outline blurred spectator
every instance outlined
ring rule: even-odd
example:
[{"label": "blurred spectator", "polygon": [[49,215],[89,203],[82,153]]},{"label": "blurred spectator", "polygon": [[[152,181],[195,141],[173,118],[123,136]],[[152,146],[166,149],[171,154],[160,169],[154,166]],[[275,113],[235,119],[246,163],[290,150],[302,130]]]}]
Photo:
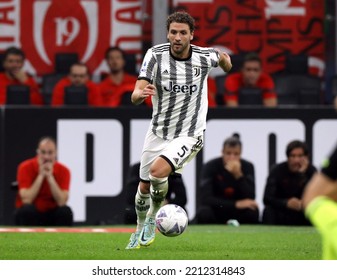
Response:
[{"label": "blurred spectator", "polygon": [[267,107],[275,107],[277,104],[277,96],[275,92],[275,86],[272,77],[268,74],[262,71],[262,62],[260,58],[256,53],[250,53],[245,56],[242,67],[240,72],[229,74],[225,81],[225,88],[224,101],[227,107],[235,107],[239,106],[239,94],[241,89],[246,88],[256,88],[261,90],[263,105]]},{"label": "blurred spectator", "polygon": [[286,150],[287,161],[277,164],[271,168],[271,170],[268,176],[263,199],[265,206],[263,214],[263,224],[286,225],[310,225],[309,221],[305,218],[303,212],[302,197],[303,191],[307,183],[317,170],[309,161],[309,154],[307,145],[303,141],[294,140],[287,145]]},{"label": "blurred spectator", "polygon": [[241,158],[242,144],[238,136],[236,135],[228,138],[224,141],[222,152],[222,156],[209,161],[203,165],[201,173],[200,186],[200,199],[201,205],[198,210],[197,217],[197,222],[201,224],[209,223],[224,224],[231,219],[236,219],[240,223],[253,224],[258,223],[259,212],[257,203],[255,200],[255,176],[254,167],[252,163]]},{"label": "blurred spectator", "polygon": [[39,87],[33,78],[23,71],[25,56],[24,52],[20,49],[16,47],[10,47],[3,53],[3,64],[4,72],[0,72],[0,104],[6,104],[6,98],[7,86],[14,85],[27,85],[30,89],[30,103],[36,105],[42,105],[43,101],[42,97],[39,91]]},{"label": "blurred spectator", "polygon": [[[138,186],[139,182],[139,175],[140,163],[136,163],[130,167],[127,179],[126,187],[127,197],[127,204],[125,214],[125,224],[136,224],[137,216],[135,210],[135,199],[134,192],[137,191]],[[170,175],[168,179],[169,186],[167,195],[165,201],[164,199],[164,204],[174,204],[178,205],[182,207],[186,210],[187,197],[186,196],[186,189],[184,183],[182,179],[181,174],[173,173],[175,174]],[[147,207],[146,205],[143,206]]]},{"label": "blurred spectator", "polygon": [[[102,97],[103,106],[114,107],[120,106],[123,102],[125,104],[128,103],[131,105],[131,94],[134,88],[137,77],[133,75],[126,73],[124,69],[126,64],[124,52],[120,48],[116,47],[111,47],[106,50],[105,57],[106,61],[110,69],[110,72],[99,85],[100,90]],[[122,98],[126,98],[125,103]]]},{"label": "blurred spectator", "polygon": [[98,106],[102,105],[101,97],[98,86],[90,80],[89,72],[88,68],[85,64],[81,63],[75,63],[70,67],[70,71],[68,76],[60,80],[55,86],[52,94],[52,98],[51,105],[56,106],[65,104],[64,98],[65,96],[65,88],[69,86],[77,86],[75,87],[84,86],[88,89],[88,105],[94,106]]},{"label": "blurred spectator", "polygon": [[71,209],[66,205],[69,196],[70,178],[70,172],[68,168],[56,160],[57,153],[55,140],[50,137],[44,137],[38,142],[38,146],[36,152],[38,156],[24,161],[19,165],[17,172],[18,192],[16,200],[16,206],[15,221],[17,225],[34,226],[72,226],[73,216]]}]

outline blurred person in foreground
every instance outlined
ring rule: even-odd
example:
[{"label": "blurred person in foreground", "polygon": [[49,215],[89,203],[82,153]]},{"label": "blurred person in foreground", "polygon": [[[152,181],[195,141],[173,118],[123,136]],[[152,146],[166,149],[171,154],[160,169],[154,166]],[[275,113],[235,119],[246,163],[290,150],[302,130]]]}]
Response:
[{"label": "blurred person in foreground", "polygon": [[255,199],[255,176],[254,165],[250,162],[241,158],[242,148],[242,144],[238,135],[234,135],[224,140],[222,152],[222,156],[209,161],[202,166],[199,193],[200,193],[201,205],[198,210],[197,215],[197,223],[204,224],[225,224],[229,219],[234,219],[243,224],[254,224],[258,223],[259,215],[258,205]]},{"label": "blurred person in foreground", "polygon": [[36,152],[36,157],[23,161],[18,167],[17,173],[18,191],[16,202],[15,223],[21,226],[71,226],[73,222],[73,214],[71,209],[66,204],[69,198],[70,178],[70,170],[64,165],[58,162],[56,158],[57,154],[56,143],[52,137],[47,136],[40,139]]},{"label": "blurred person in foreground", "polygon": [[337,145],[327,159],[323,163],[320,172],[317,172],[309,182],[306,187],[302,198],[305,214],[315,227],[317,228],[321,235],[322,239],[322,258],[328,260],[337,260]]},{"label": "blurred person in foreground", "polygon": [[[213,48],[205,48],[190,44],[194,35],[195,21],[188,13],[182,11],[171,14],[167,19],[167,38],[169,42],[154,46],[147,51],[141,66],[140,73],[131,97],[132,103],[138,105],[142,103],[148,98],[152,98],[153,110],[151,123],[144,142],[141,159],[139,186],[135,196],[137,219],[136,230],[131,236],[126,249],[137,249],[154,243],[156,230],[155,216],[164,201],[169,187],[168,182],[169,175],[174,172],[181,173],[183,169],[197,154],[203,148],[203,135],[206,128],[206,118],[208,107],[208,99],[207,78],[212,68],[220,66],[227,73],[232,67],[229,55]],[[150,205],[149,209],[137,207],[137,206]]]}]

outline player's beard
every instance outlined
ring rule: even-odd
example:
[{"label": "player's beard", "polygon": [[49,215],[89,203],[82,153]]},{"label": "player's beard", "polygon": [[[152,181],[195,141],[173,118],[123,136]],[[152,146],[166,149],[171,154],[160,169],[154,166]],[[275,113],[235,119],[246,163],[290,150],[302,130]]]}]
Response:
[{"label": "player's beard", "polygon": [[185,52],[187,53],[189,53],[185,51],[188,49],[189,45],[187,43],[185,44],[180,43],[180,44],[171,43],[171,48],[173,55],[178,56],[176,57],[181,57]]}]

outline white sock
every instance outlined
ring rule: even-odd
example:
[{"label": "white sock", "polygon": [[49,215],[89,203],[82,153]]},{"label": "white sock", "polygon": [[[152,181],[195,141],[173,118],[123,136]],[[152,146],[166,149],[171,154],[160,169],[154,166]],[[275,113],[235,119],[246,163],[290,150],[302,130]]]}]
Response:
[{"label": "white sock", "polygon": [[168,179],[167,177],[163,178],[157,178],[153,176],[150,175],[149,178],[151,182],[150,191],[151,196],[150,205],[149,212],[148,210],[147,216],[153,219],[154,219],[156,214],[160,208],[166,196],[168,189]]},{"label": "white sock", "polygon": [[147,213],[150,207],[150,194],[145,194],[141,193],[139,186],[138,187],[137,192],[135,196],[135,209],[137,216],[137,225],[136,232],[141,231],[143,227],[146,216]]}]

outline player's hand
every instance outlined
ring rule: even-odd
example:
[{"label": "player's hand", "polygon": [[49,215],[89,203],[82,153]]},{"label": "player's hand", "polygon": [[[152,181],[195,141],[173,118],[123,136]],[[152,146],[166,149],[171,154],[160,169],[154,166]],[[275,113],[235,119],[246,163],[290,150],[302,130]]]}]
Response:
[{"label": "player's hand", "polygon": [[218,49],[215,50],[219,53],[220,58],[219,61],[220,68],[221,67],[225,72],[229,72],[231,70],[232,66],[231,59],[229,55],[225,52],[222,52]]},{"label": "player's hand", "polygon": [[155,89],[156,89],[154,85],[150,84],[148,84],[143,90],[140,94],[140,96],[139,97],[143,99],[143,100],[151,96],[155,95]]}]

